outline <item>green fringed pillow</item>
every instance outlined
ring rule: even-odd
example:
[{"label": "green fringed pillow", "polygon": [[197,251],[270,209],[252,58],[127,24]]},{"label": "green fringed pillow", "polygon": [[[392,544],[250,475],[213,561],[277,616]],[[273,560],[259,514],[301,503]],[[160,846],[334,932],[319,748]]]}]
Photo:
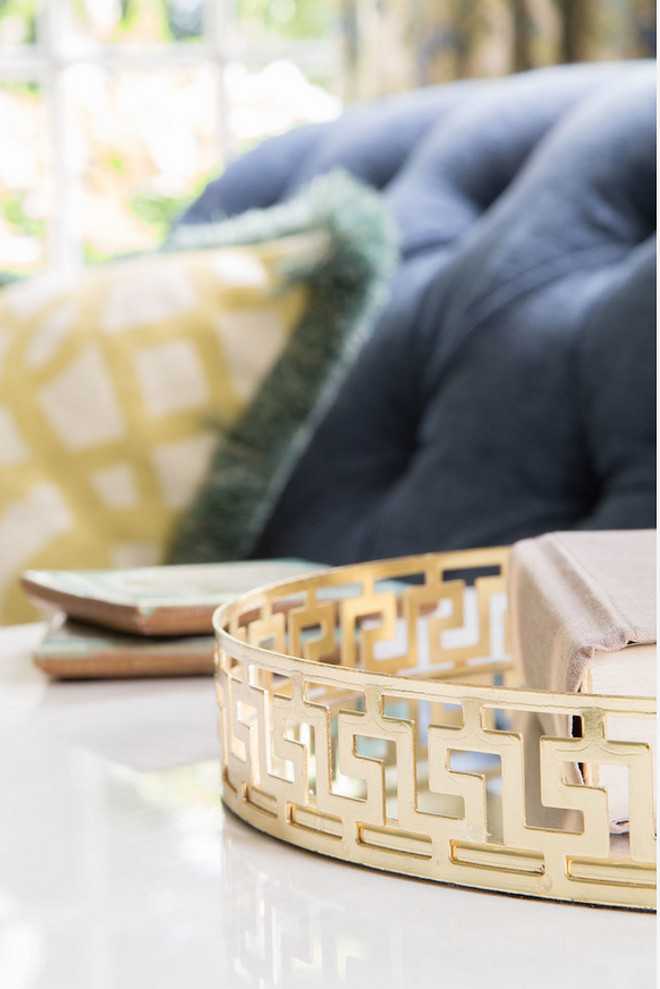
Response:
[{"label": "green fringed pillow", "polygon": [[169,563],[231,561],[249,556],[317,422],[335,396],[340,383],[371,328],[387,294],[387,285],[395,262],[394,228],[378,193],[339,171],[315,179],[304,193],[293,201],[264,210],[252,211],[220,224],[179,228],[167,243],[168,250],[193,249],[271,242],[275,239],[317,233],[323,238],[324,248],[304,263],[294,259],[286,275],[291,283],[304,281],[308,302],[290,341],[261,384],[256,395],[239,419],[227,428],[217,422],[218,443],[207,476],[175,529]]}]

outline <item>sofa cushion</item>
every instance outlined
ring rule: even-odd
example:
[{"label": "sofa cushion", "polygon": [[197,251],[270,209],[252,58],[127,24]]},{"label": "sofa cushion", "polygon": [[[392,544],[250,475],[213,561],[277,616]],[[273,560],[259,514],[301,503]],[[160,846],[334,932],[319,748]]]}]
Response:
[{"label": "sofa cushion", "polygon": [[[613,286],[623,283],[638,251],[652,253],[654,223],[654,66],[644,63],[556,68],[466,88],[457,84],[352,111],[336,122],[295,137],[300,156],[287,159],[287,138],[278,139],[276,160],[287,161],[288,174],[279,176],[276,195],[284,198],[317,171],[345,163],[378,186],[398,227],[402,259],[393,281],[391,299],[373,335],[299,461],[251,552],[256,556],[293,554],[334,564],[439,549],[509,542],[549,530],[591,526],[648,527],[655,523],[655,486],[647,468],[637,471],[635,497],[614,496],[620,479],[648,461],[654,441],[654,415],[645,385],[627,405],[630,414],[621,421],[599,392],[584,353],[596,347],[600,380],[618,380],[617,395],[636,390],[636,361],[654,330],[648,280],[637,283],[645,298],[638,304],[622,290],[609,329],[598,338],[593,327],[606,310]],[[240,203],[249,201],[249,176],[267,169],[272,145],[268,142],[234,167],[207,192],[205,205],[232,212],[240,175],[245,178]],[[410,142],[398,142],[384,169],[376,161],[398,119]],[[620,452],[635,449],[635,467]],[[636,335],[627,331],[632,320],[638,320]]]},{"label": "sofa cushion", "polygon": [[599,490],[599,496],[592,512],[583,520],[582,527],[593,529],[618,529],[630,519],[654,521],[652,497],[656,476],[656,332],[655,328],[657,267],[655,237],[650,237],[628,255],[615,274],[611,283],[588,315],[578,349],[576,386],[579,396],[585,448],[592,476]]}]

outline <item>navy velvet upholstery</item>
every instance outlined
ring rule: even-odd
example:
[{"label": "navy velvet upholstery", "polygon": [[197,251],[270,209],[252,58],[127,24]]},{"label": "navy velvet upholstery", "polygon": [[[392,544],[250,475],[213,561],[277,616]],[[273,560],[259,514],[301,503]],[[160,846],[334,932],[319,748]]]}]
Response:
[{"label": "navy velvet upholstery", "polygon": [[255,556],[298,556],[333,564],[441,549],[502,543],[556,529],[649,527],[655,524],[654,288],[655,228],[655,73],[648,62],[555,68],[488,82],[463,82],[426,90],[349,111],[336,122],[301,129],[266,143],[231,166],[190,209],[183,222],[205,222],[288,199],[315,175],[340,166],[380,189],[399,229],[401,260],[387,306],[334,403],[314,433],[253,551]]}]

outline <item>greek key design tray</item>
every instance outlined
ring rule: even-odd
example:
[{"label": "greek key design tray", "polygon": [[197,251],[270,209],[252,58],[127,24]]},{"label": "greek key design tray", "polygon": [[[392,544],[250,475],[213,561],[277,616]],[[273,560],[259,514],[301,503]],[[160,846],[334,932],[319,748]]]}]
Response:
[{"label": "greek key design tray", "polygon": [[[353,863],[452,884],[553,899],[643,909],[655,909],[655,855],[652,752],[650,745],[608,737],[608,718],[654,719],[656,699],[555,693],[519,689],[507,646],[506,579],[508,548],[434,554],[338,568],[258,589],[222,606],[215,614],[217,695],[220,707],[224,803],[248,824],[292,844]],[[628,834],[611,835],[607,789],[583,784],[580,768],[586,764],[613,764],[628,776],[630,826]],[[559,738],[544,735],[539,718],[545,711],[563,715],[567,733]]]}]

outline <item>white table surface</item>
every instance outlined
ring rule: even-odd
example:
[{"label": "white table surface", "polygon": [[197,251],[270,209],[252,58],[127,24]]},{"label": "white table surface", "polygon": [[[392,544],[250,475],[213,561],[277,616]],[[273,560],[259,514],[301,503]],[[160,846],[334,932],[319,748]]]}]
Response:
[{"label": "white table surface", "polygon": [[31,664],[29,651],[42,635],[41,626],[0,629],[0,988],[7,989],[229,989],[236,987],[437,987],[526,987],[556,989],[644,989],[655,985],[656,917],[648,914],[568,905],[476,892],[373,872],[295,849],[258,833],[225,811],[220,803],[214,692],[211,678],[50,684]]}]

